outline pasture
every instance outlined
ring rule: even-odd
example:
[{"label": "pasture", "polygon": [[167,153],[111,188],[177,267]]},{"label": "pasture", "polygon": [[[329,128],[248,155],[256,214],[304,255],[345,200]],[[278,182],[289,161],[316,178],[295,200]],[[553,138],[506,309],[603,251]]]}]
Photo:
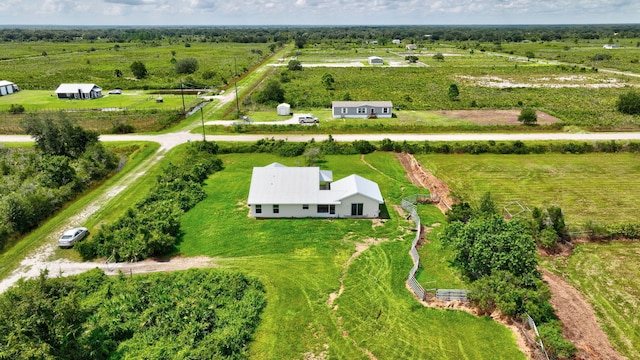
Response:
[{"label": "pasture", "polygon": [[[316,219],[294,219],[258,220],[249,218],[246,203],[252,167],[265,165],[275,161],[290,165],[300,165],[304,160],[300,158],[281,158],[267,154],[245,154],[221,155],[226,169],[211,176],[205,188],[209,196],[185,215],[182,220],[183,238],[177,249],[184,256],[208,255],[214,258],[221,266],[244,271],[261,279],[267,292],[267,305],[250,351],[252,358],[267,359],[314,358],[368,358],[368,352],[379,358],[506,359],[523,359],[509,330],[487,318],[478,318],[463,312],[428,309],[419,304],[405,287],[404,282],[411,263],[408,251],[412,237],[412,224],[400,216],[392,207],[403,197],[420,191],[406,179],[404,170],[391,153],[374,153],[363,156],[327,156],[321,168],[333,170],[335,180],[354,172],[378,182],[391,216],[382,222],[353,219],[322,220]],[[349,260],[356,248],[367,248],[356,258]],[[344,291],[332,301],[330,294],[339,292],[342,283]]]},{"label": "pasture", "polygon": [[478,200],[484,193],[489,192],[497,205],[501,207],[514,199],[531,208],[549,205],[558,205],[563,209],[567,223],[573,228],[579,228],[589,221],[599,225],[637,220],[637,206],[640,189],[640,169],[638,165],[638,154],[632,153],[605,154],[599,153],[577,155],[569,154],[548,153],[539,155],[469,155],[463,154],[441,155],[437,154],[415,155],[422,165],[448,184],[455,196],[472,203]]},{"label": "pasture", "polygon": [[[188,87],[225,87],[232,79],[241,76],[265,58],[270,52],[268,44],[213,43],[209,42],[191,42],[187,39],[170,39],[166,41],[156,41],[144,43],[118,43],[82,42],[66,43],[44,42],[24,42],[0,43],[0,52],[2,56],[0,63],[0,78],[12,81],[23,89],[34,90],[54,89],[61,83],[95,83],[105,89],[117,88],[128,89],[172,89],[179,88],[181,79]],[[195,58],[198,63],[198,70],[192,74],[177,74],[174,69],[176,62],[186,58]],[[142,61],[148,72],[148,76],[142,79],[136,79],[129,67],[135,61]],[[116,76],[116,69],[121,72],[123,76]]]},{"label": "pasture", "polygon": [[579,289],[593,308],[602,325],[601,326],[616,349],[623,355],[631,359],[640,358],[640,270],[637,265],[640,261],[640,244],[636,242],[612,242],[608,243],[599,243],[579,244],[568,258],[559,257],[543,259],[543,265],[561,275],[574,286]]}]

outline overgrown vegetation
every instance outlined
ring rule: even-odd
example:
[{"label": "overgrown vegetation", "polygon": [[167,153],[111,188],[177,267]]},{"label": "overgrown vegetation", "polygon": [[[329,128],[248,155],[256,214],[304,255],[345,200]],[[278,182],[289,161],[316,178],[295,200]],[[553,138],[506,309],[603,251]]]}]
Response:
[{"label": "overgrown vegetation", "polygon": [[102,180],[116,168],[117,162],[116,156],[105,149],[98,140],[97,134],[84,130],[63,116],[57,118],[40,118],[32,117],[23,124],[27,133],[36,139],[36,150],[20,148],[0,148],[0,171],[2,175],[0,183],[0,250],[11,237],[27,233],[53,214],[81,192],[96,182]]},{"label": "overgrown vegetation", "polygon": [[259,322],[259,317],[265,305],[264,289],[257,279],[237,273],[214,270],[190,270],[183,272],[161,273],[128,277],[121,273],[119,277],[108,277],[98,268],[73,277],[49,279],[45,269],[38,279],[19,282],[0,296],[0,359],[66,359],[163,358],[202,359],[206,358],[229,359],[243,359],[248,357],[248,344]]},{"label": "overgrown vegetation", "polygon": [[85,260],[97,257],[113,257],[113,261],[138,261],[153,256],[160,256],[173,252],[180,235],[180,216],[204,199],[206,195],[202,188],[204,180],[212,173],[222,168],[222,163],[215,155],[217,151],[217,144],[209,142],[197,142],[189,144],[189,154],[181,164],[169,164],[158,178],[156,184],[147,197],[126,211],[124,215],[113,223],[103,226],[96,235],[76,245],[78,251]]},{"label": "overgrown vegetation", "polygon": [[[467,205],[453,205],[451,220],[443,235],[443,242],[454,250],[453,265],[472,281],[471,291],[469,295],[472,304],[486,314],[490,314],[496,309],[508,316],[517,317],[528,313],[538,324],[544,324],[546,329],[544,340],[550,343],[547,349],[554,357],[572,358],[577,348],[559,336],[551,336],[562,331],[559,323],[550,321],[557,319],[549,302],[550,296],[548,288],[542,281],[537,268],[538,263],[533,228],[537,229],[538,221],[530,221],[535,227],[520,218],[515,218],[509,221],[498,215],[496,207],[487,192],[476,209]],[[469,215],[460,216],[461,212]]]}]

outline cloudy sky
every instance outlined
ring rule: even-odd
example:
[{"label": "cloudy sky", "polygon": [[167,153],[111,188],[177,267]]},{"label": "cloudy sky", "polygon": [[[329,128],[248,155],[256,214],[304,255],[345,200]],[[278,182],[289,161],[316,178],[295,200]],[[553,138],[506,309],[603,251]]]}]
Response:
[{"label": "cloudy sky", "polygon": [[0,0],[0,25],[391,25],[488,24],[579,24],[602,23],[640,23],[640,0],[634,0]]}]

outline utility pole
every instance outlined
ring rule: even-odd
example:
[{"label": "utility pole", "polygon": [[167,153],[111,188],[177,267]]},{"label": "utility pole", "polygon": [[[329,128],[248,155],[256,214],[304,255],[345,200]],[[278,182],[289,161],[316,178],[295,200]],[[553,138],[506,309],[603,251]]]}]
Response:
[{"label": "utility pole", "polygon": [[180,81],[180,86],[182,101],[183,110],[183,114],[187,115],[186,114],[186,110],[184,98],[183,87],[182,78]]},{"label": "utility pole", "polygon": [[236,98],[237,116],[238,120],[240,117],[239,104],[238,93],[237,82],[234,82]]}]

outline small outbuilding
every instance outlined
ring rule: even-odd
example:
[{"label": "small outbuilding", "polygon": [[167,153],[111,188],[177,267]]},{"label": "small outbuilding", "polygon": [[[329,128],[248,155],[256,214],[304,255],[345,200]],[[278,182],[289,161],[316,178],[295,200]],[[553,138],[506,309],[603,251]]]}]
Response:
[{"label": "small outbuilding", "polygon": [[54,91],[59,99],[93,99],[102,97],[102,89],[95,84],[62,84]]},{"label": "small outbuilding", "polygon": [[384,62],[382,58],[377,56],[372,56],[368,57],[368,63],[371,65],[382,65]]},{"label": "small outbuilding", "polygon": [[0,80],[0,96],[2,96],[12,94],[19,91],[19,87],[15,84],[11,82],[4,80]]},{"label": "small outbuilding", "polygon": [[277,106],[277,114],[283,116],[289,116],[291,113],[291,109],[290,104],[286,103],[282,103]]}]

